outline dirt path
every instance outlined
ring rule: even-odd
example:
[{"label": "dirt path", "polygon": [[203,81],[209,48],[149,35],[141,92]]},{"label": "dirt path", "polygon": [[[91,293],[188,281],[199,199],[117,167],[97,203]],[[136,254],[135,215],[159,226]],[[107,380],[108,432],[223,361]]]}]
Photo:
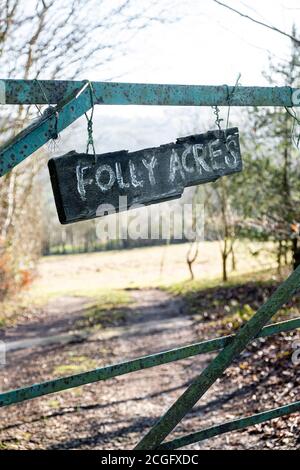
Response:
[{"label": "dirt path", "polygon": [[[44,397],[2,409],[0,413],[0,440],[2,448],[33,449],[114,449],[130,449],[185,389],[190,382],[207,364],[212,356],[205,355],[142,371],[103,382]],[[5,339],[10,346],[7,367],[2,370],[4,390],[76,372],[190,343],[200,339],[196,335],[191,318],[183,313],[182,301],[172,299],[167,293],[153,289],[130,292],[134,300],[125,326],[89,332],[75,330],[74,326],[83,313],[83,309],[87,301],[83,298],[65,297],[52,301],[34,321],[8,330]],[[253,396],[253,386],[249,383],[236,390],[236,383],[226,380],[216,384],[182,423],[176,429],[175,435],[198,430],[205,426],[232,418],[240,412],[239,407]],[[259,433],[242,432],[219,437],[193,446],[194,449],[207,448],[260,448],[266,446]]]}]

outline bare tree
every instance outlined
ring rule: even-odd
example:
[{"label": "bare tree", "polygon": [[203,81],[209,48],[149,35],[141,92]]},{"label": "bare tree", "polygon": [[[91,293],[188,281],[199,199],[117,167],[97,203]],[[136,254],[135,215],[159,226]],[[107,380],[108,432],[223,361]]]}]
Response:
[{"label": "bare tree", "polygon": [[191,281],[194,280],[193,263],[197,260],[199,249],[199,245],[198,241],[196,241],[190,243],[189,248],[186,255],[186,260],[188,267],[190,275],[190,279]]},{"label": "bare tree", "polygon": [[[86,79],[91,71],[102,70],[104,66],[124,55],[129,41],[142,30],[155,22],[177,21],[171,12],[167,1],[162,3],[157,1],[118,0],[113,2],[106,0],[71,0],[64,2],[57,0],[36,0],[29,2],[22,0],[0,0],[0,58],[1,74],[3,78],[11,78],[36,79],[40,78],[55,79]],[[10,245],[13,258],[21,257],[23,265],[28,258],[30,264],[41,249],[41,214],[42,210],[40,170],[45,164],[45,149],[24,162],[0,180],[0,232],[2,252],[6,251]],[[12,107],[2,106],[0,117],[0,144],[14,135],[39,115],[39,111],[35,107],[21,106]],[[15,267],[21,263],[14,262]]]},{"label": "bare tree", "polygon": [[[196,236],[196,239],[190,242],[189,247],[186,254],[186,260],[188,267],[190,275],[190,281],[194,280],[194,276],[193,265],[196,261],[198,257],[199,251],[199,241]],[[193,232],[196,233],[197,219],[196,220],[197,215],[195,210],[195,206],[198,200],[202,193],[201,190],[201,186],[197,186],[193,194],[192,201],[193,210],[192,217],[192,227],[191,227]]]},{"label": "bare tree", "polygon": [[243,13],[236,9],[218,0],[212,0],[212,1],[221,6],[239,15],[244,18],[249,20],[259,25],[278,33],[285,36],[293,41],[297,44],[300,45],[300,41],[297,37],[286,32],[276,27],[263,22],[252,17],[244,13]]}]

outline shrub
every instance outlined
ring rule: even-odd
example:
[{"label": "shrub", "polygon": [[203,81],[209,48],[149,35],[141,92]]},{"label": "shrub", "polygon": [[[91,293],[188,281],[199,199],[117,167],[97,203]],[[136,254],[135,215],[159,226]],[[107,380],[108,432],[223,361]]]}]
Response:
[{"label": "shrub", "polygon": [[4,252],[0,249],[0,302],[14,287],[14,272],[11,258],[9,254]]},{"label": "shrub", "polygon": [[26,287],[31,283],[32,279],[32,274],[31,270],[23,266],[21,267],[17,261],[13,256],[11,249],[6,247],[4,243],[0,241],[0,301],[2,301],[6,296]]}]

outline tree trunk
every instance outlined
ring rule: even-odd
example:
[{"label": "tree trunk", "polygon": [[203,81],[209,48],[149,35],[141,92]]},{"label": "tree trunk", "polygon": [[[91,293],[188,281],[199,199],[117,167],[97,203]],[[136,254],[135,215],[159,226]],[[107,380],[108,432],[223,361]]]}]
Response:
[{"label": "tree trunk", "polygon": [[285,240],[284,251],[284,263],[286,267],[288,264],[288,257],[289,245],[289,241],[287,240]]},{"label": "tree trunk", "polygon": [[232,271],[236,271],[236,260],[235,253],[233,248],[232,246],[231,254],[232,258],[231,256],[231,265]]},{"label": "tree trunk", "polygon": [[227,271],[227,253],[223,252],[222,255],[222,276],[223,282],[226,282],[228,280]]},{"label": "tree trunk", "polygon": [[198,255],[198,243],[196,243],[196,246],[194,255],[192,256],[193,243],[191,243],[188,250],[186,258],[186,260],[190,274],[190,279],[191,281],[194,280],[193,264],[196,260]]},{"label": "tree trunk", "polygon": [[296,269],[300,264],[300,249],[298,245],[298,239],[296,238],[294,238],[292,242],[293,263],[293,268]]},{"label": "tree trunk", "polygon": [[278,244],[277,255],[277,271],[280,275],[281,271],[281,267],[282,263],[281,262],[283,250],[282,240],[279,240]]},{"label": "tree trunk", "polygon": [[188,260],[187,261],[188,267],[190,274],[190,280],[193,281],[194,279],[194,275],[192,267],[192,262]]}]

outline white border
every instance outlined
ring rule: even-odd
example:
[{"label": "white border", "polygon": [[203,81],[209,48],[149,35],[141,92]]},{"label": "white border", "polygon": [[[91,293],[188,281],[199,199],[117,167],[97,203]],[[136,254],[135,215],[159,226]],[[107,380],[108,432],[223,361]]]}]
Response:
[{"label": "white border", "polygon": [[292,95],[292,104],[294,105],[298,105],[299,107],[300,103],[300,90],[299,88],[295,90],[294,91]]},{"label": "white border", "polygon": [[5,82],[4,80],[0,80],[0,104],[6,104],[6,89]]}]

